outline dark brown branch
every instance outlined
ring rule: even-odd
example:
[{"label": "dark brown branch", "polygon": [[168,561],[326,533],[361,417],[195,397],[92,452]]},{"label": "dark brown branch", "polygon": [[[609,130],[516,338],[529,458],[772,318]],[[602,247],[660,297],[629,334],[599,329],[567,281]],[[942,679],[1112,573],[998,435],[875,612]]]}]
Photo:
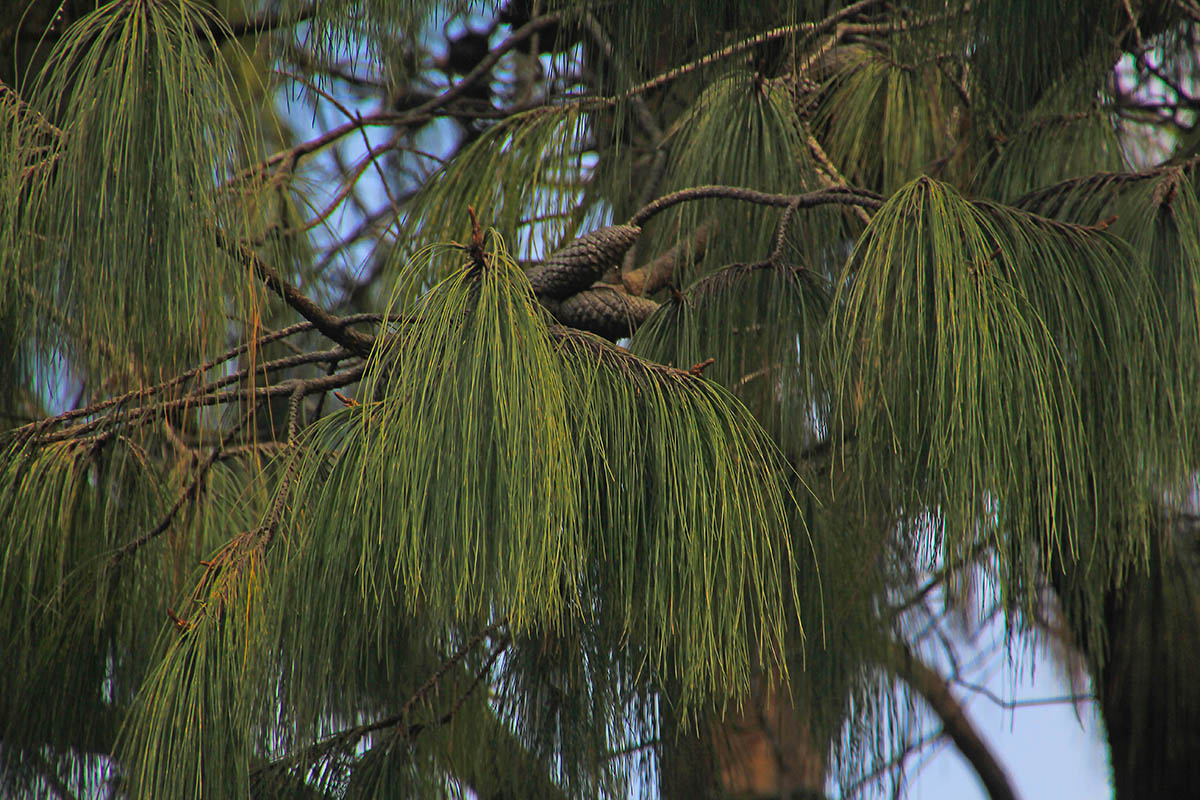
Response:
[{"label": "dark brown branch", "polygon": [[252,35],[260,35],[296,25],[314,19],[318,5],[314,3],[299,11],[287,13],[267,13],[238,23],[211,27],[210,32],[214,44],[219,46],[226,41]]},{"label": "dark brown branch", "polygon": [[311,323],[322,334],[356,354],[365,358],[370,354],[375,342],[375,337],[350,328],[344,319],[331,314],[318,306],[294,286],[286,281],[249,247],[242,245],[236,250],[241,259],[248,264],[270,289],[278,294],[292,308]]},{"label": "dark brown branch", "polygon": [[978,541],[972,545],[963,557],[946,564],[933,575],[920,589],[889,612],[893,619],[898,618],[924,601],[932,591],[942,584],[950,575],[978,559],[985,551],[991,547],[991,543],[986,541]]},{"label": "dark brown branch", "polygon": [[[361,364],[331,375],[307,379],[289,379],[273,386],[194,396],[144,406],[95,420],[38,438],[39,444],[76,439],[103,426],[161,415],[183,408],[217,405],[245,399],[255,400],[279,396],[290,396],[300,384],[305,395],[342,387],[357,382],[365,371],[365,364]],[[100,438],[107,438],[116,431],[110,430],[103,433]]]},{"label": "dark brown branch", "polygon": [[947,743],[945,739],[946,734],[944,729],[940,728],[938,730],[924,733],[913,742],[905,742],[900,751],[886,762],[877,766],[844,788],[841,795],[842,798],[852,798],[865,794],[865,790],[870,784],[882,781],[887,775],[895,770],[899,770],[902,777],[905,763],[913,755],[932,745],[935,752]]},{"label": "dark brown branch", "polygon": [[202,395],[248,379],[252,373],[265,375],[285,369],[315,363],[324,363],[335,364],[354,355],[347,349],[340,347],[314,352],[304,352],[245,368],[237,372],[206,384],[191,393],[192,397]]},{"label": "dark brown branch", "polygon": [[432,120],[442,108],[466,92],[478,80],[491,70],[507,52],[540,30],[561,21],[561,15],[553,14],[533,20],[517,30],[495,48],[465,77],[444,92],[402,113],[384,110],[358,118],[325,132],[319,136],[274,154],[241,172],[230,183],[235,185],[247,179],[255,177],[280,164],[293,164],[301,158],[367,126],[416,126]]},{"label": "dark brown branch", "polygon": [[952,681],[967,690],[980,695],[1002,709],[1011,710],[1022,707],[1053,705],[1075,705],[1082,702],[1098,702],[1097,698],[1093,693],[1061,695],[1015,700],[1006,700],[996,694],[987,687],[956,677]]},{"label": "dark brown branch", "polygon": [[475,634],[465,643],[430,676],[405,703],[397,715],[367,726],[361,726],[364,734],[372,730],[393,726],[407,719],[418,702],[427,694],[434,689],[449,670],[464,659],[466,655],[488,636],[492,635],[507,624],[507,617],[486,627]]},{"label": "dark brown branch", "polygon": [[493,650],[488,659],[477,672],[471,684],[458,696],[450,709],[433,723],[412,725],[404,733],[405,738],[410,740],[423,730],[431,727],[445,725],[451,722],[466,701],[490,674],[492,669],[499,658],[509,646],[510,640],[506,637],[502,637],[501,641]]},{"label": "dark brown branch", "polygon": [[464,78],[433,100],[417,107],[415,111],[429,111],[447,104],[467,91],[477,81],[487,75],[503,56],[520,44],[545,28],[557,25],[563,21],[563,14],[553,13],[534,19],[522,26],[489,52]]},{"label": "dark brown branch", "polygon": [[[172,378],[150,387],[136,389],[82,408],[71,410],[55,416],[37,420],[7,432],[3,437],[6,442],[28,437],[34,437],[50,428],[79,418],[93,415],[122,404],[155,396],[201,375],[211,369],[243,354],[253,347],[257,348],[273,342],[315,329],[315,325],[308,320],[265,334],[250,342],[236,346],[217,357]],[[258,370],[265,372],[315,361],[333,360],[342,351],[332,350],[302,358],[298,356],[262,364]],[[249,370],[243,370],[235,376],[229,376],[191,392],[193,396],[235,382],[248,374]],[[381,314],[365,313],[340,318],[343,325],[350,325],[365,322],[379,322]]]},{"label": "dark brown branch", "polygon": [[388,111],[381,111],[366,116],[362,116],[329,130],[313,139],[302,142],[286,150],[277,152],[260,162],[247,168],[230,180],[228,185],[233,186],[260,175],[273,167],[283,164],[294,165],[299,159],[365,127],[374,126],[400,127],[418,125],[432,120],[434,115],[414,111],[399,113]]},{"label": "dark brown branch", "polygon": [[798,195],[772,194],[742,187],[706,185],[681,190],[661,197],[641,209],[632,216],[627,224],[640,227],[657,214],[680,203],[703,199],[718,198],[739,200],[765,206],[807,208],[827,204],[849,205],[877,209],[883,205],[883,199],[875,193],[850,187],[833,187]]},{"label": "dark brown branch", "polygon": [[1016,800],[1017,796],[1005,771],[968,717],[964,708],[954,696],[946,680],[935,670],[916,657],[908,648],[903,648],[897,658],[896,669],[898,674],[926,703],[941,720],[947,734],[977,774],[991,800]]}]

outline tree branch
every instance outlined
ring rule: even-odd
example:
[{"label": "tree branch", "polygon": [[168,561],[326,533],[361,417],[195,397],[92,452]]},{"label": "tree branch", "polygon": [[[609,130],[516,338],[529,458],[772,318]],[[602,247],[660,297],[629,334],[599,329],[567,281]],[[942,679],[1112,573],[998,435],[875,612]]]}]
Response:
[{"label": "tree branch", "polygon": [[432,723],[419,723],[402,728],[397,727],[409,719],[411,712],[422,698],[436,687],[446,673],[462,661],[484,638],[495,633],[507,623],[507,617],[486,627],[475,634],[437,668],[404,704],[398,713],[370,722],[348,728],[328,736],[298,752],[283,757],[257,769],[255,773],[284,770],[319,759],[336,750],[352,750],[367,734],[396,727],[397,734],[412,737],[434,724],[446,724],[487,675],[493,665],[510,643],[505,635],[465,692],[458,697],[448,713]]},{"label": "tree branch", "polygon": [[466,92],[475,82],[486,74],[509,51],[540,30],[561,21],[562,15],[552,14],[535,19],[516,31],[495,48],[461,80],[440,94],[404,112],[397,113],[389,109],[362,116],[330,130],[315,138],[275,153],[257,164],[247,168],[230,181],[230,186],[256,176],[281,163],[293,164],[302,157],[310,154],[366,126],[411,126],[434,120],[437,111]]},{"label": "tree branch", "polygon": [[303,9],[288,13],[267,13],[237,23],[211,26],[210,33],[213,43],[218,46],[229,40],[251,35],[260,35],[308,21],[315,17],[318,4],[314,2]]},{"label": "tree branch", "polygon": [[236,250],[241,259],[249,265],[265,284],[326,337],[366,359],[375,344],[375,337],[350,328],[344,318],[334,316],[314,303],[294,286],[286,281],[247,245],[239,245]]},{"label": "tree branch", "polygon": [[889,613],[893,620],[897,619],[921,603],[953,573],[974,562],[987,550],[993,545],[989,541],[978,541],[972,545],[962,557],[944,565],[919,589],[910,597],[891,609]]},{"label": "tree branch", "polygon": [[[82,417],[92,416],[115,406],[155,396],[197,377],[219,365],[239,356],[251,349],[315,329],[314,324],[308,320],[268,333],[230,349],[221,355],[151,387],[134,389],[117,396],[54,416],[34,421],[5,433],[2,441],[8,442],[28,437],[35,437],[51,428]],[[305,354],[262,364],[257,371],[265,373],[274,370],[316,361],[335,360],[343,357],[341,349],[312,354]],[[246,369],[206,385],[190,393],[194,397],[244,378],[251,370]],[[382,315],[375,313],[363,313],[340,318],[343,325],[350,325],[365,322],[378,322]]]},{"label": "tree branch", "polygon": [[626,91],[624,95],[629,97],[644,93],[684,75],[718,61],[747,51],[757,46],[771,41],[798,33],[805,33],[809,38],[837,25],[841,21],[873,5],[879,4],[880,0],[859,0],[819,22],[811,23],[799,23],[782,26],[726,47],[664,73],[635,86]]},{"label": "tree branch", "polygon": [[[365,369],[365,363],[331,375],[307,379],[289,379],[272,386],[187,397],[140,407],[85,423],[38,438],[39,444],[75,439],[106,425],[136,420],[143,417],[161,415],[178,409],[216,405],[244,399],[264,399],[269,397],[290,396],[299,386],[305,396],[326,390],[343,387],[356,382],[360,379]],[[108,430],[99,435],[102,440],[111,436],[116,430]]]},{"label": "tree branch", "polygon": [[693,231],[689,240],[679,242],[643,266],[622,273],[620,279],[626,290],[633,296],[643,296],[655,291],[671,281],[678,271],[699,261],[704,257],[709,240],[719,227],[718,218],[714,216],[700,225]]},{"label": "tree branch", "polygon": [[894,668],[899,676],[918,694],[941,720],[947,734],[977,774],[991,800],[1016,800],[1017,796],[1005,771],[967,716],[965,709],[953,695],[946,680],[936,671],[922,661],[907,647],[901,647]]},{"label": "tree branch", "polygon": [[689,201],[714,198],[733,199],[771,207],[787,207],[793,205],[797,208],[808,208],[826,204],[836,204],[857,206],[865,208],[878,209],[883,205],[882,197],[872,192],[847,186],[833,187],[798,195],[772,194],[746,188],[720,185],[706,185],[680,190],[659,198],[637,211],[626,224],[641,227],[649,219],[675,205]]}]

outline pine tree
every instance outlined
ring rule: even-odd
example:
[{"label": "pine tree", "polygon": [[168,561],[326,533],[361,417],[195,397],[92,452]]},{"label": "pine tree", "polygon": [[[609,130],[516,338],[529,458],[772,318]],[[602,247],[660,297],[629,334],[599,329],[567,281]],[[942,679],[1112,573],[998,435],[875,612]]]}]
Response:
[{"label": "pine tree", "polygon": [[1106,728],[1117,797],[1185,797],[1200,785],[1200,568],[1194,506],[1200,412],[1199,8],[1193,0],[1030,1],[534,0],[465,3],[430,0],[19,0],[0,9],[0,671],[0,791],[11,797],[820,797],[839,782],[848,796],[881,787],[930,714],[974,767],[991,798],[1014,797],[1009,778],[961,710],[936,639],[940,619],[1000,613],[1014,643],[1032,635],[1075,657],[1088,675]]}]

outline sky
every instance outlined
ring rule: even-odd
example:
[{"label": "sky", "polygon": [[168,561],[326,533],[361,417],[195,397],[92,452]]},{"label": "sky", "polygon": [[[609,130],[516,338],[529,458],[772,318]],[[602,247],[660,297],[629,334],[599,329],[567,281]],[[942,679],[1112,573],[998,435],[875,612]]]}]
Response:
[{"label": "sky", "polygon": [[[1020,800],[1089,800],[1111,797],[1112,793],[1104,731],[1093,701],[1088,700],[1075,705],[1065,702],[1004,708],[981,693],[955,686],[953,691],[1007,773]],[[1002,700],[1024,702],[1060,698],[1073,694],[1049,658],[1039,657],[1033,667],[1020,671],[1006,664],[1002,647],[990,660],[986,659],[974,681]],[[988,800],[975,774],[953,745],[941,747],[914,775],[910,766],[909,800]],[[1005,633],[998,623],[988,632],[1001,642]],[[1085,694],[1091,687],[1077,687],[1076,694]]]}]

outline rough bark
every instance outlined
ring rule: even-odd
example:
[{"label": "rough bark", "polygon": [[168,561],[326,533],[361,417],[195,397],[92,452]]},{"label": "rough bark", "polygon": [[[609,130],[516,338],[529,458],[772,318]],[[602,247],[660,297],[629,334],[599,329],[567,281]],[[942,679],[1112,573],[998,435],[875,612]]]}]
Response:
[{"label": "rough bark", "polygon": [[1194,519],[1185,524],[1170,523],[1171,535],[1156,537],[1148,572],[1136,574],[1106,596],[1103,610],[1107,641],[1102,644],[1103,658],[1093,665],[1093,678],[1108,736],[1115,798],[1194,797],[1200,790],[1200,680],[1196,679],[1200,662],[1200,543]]},{"label": "rough bark", "polygon": [[732,708],[712,734],[720,784],[727,793],[737,797],[754,798],[786,797],[795,799],[824,797],[823,789],[828,768],[825,740],[812,734],[806,709],[797,706],[779,680],[760,675],[753,697],[739,708]]}]

